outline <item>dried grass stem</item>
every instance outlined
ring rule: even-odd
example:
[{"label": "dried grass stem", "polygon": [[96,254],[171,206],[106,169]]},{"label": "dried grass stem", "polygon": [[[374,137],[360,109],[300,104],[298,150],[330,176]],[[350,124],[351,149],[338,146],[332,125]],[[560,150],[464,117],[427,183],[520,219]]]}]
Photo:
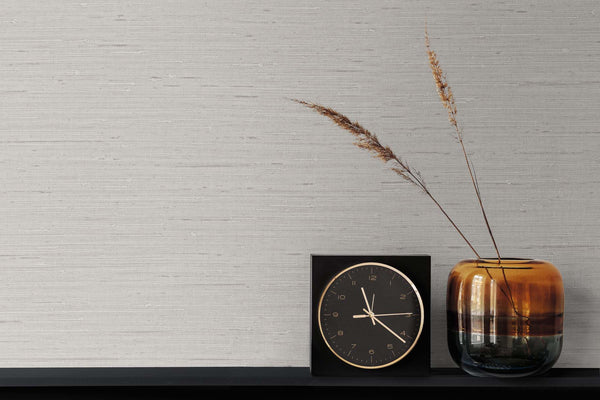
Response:
[{"label": "dried grass stem", "polygon": [[425,31],[425,44],[430,66],[438,94],[443,106],[447,110],[449,122],[455,130],[456,138],[460,145],[476,195],[488,233],[491,239],[498,258],[499,264],[501,259],[500,253],[491,228],[483,203],[473,165],[466,151],[463,139],[462,131],[458,125],[457,116],[457,107],[454,98],[453,92],[442,69],[436,53],[431,49],[429,36],[426,28]]},{"label": "dried grass stem", "polygon": [[356,139],[354,143],[356,146],[369,152],[375,157],[386,163],[391,170],[408,182],[416,186],[431,199],[479,259],[481,257],[473,246],[442,206],[428,189],[426,184],[419,171],[410,167],[407,162],[398,157],[389,147],[382,145],[376,135],[372,133],[357,122],[353,122],[346,116],[330,108],[318,104],[296,99],[291,100],[313,110],[331,120],[337,125],[343,129],[351,133]]}]

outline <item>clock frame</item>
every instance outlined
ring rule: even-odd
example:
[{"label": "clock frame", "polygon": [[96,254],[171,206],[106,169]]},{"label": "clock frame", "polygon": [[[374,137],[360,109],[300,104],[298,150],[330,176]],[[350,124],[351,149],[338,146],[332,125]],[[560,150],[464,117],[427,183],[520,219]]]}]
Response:
[{"label": "clock frame", "polygon": [[[316,376],[423,376],[429,374],[430,366],[430,257],[426,255],[394,255],[390,256],[342,255],[311,255],[311,276],[312,280],[311,289],[312,306],[311,321],[312,328],[311,341],[311,373]],[[422,312],[422,322],[417,339],[408,350],[400,357],[396,357],[387,363],[383,362],[371,367],[364,364],[354,363],[338,355],[324,338],[319,316],[322,302],[329,285],[344,272],[353,267],[359,267],[366,263],[395,271],[405,277],[418,294]]]}]

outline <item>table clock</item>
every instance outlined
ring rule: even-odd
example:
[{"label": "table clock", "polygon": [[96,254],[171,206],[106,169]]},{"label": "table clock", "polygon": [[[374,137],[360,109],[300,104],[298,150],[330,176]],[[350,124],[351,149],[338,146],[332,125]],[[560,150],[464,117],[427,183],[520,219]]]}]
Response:
[{"label": "table clock", "polygon": [[420,376],[429,374],[430,364],[430,335],[429,313],[430,291],[430,257],[422,255],[390,256],[335,256],[313,255],[311,259],[312,279],[312,321],[311,374],[321,376]]}]

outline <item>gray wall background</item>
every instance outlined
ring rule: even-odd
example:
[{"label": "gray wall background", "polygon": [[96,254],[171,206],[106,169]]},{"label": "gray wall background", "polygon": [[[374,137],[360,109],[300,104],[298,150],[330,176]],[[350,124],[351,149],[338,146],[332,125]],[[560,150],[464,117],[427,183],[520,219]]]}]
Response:
[{"label": "gray wall background", "polygon": [[563,274],[566,292],[565,346],[558,367],[598,367],[600,363],[600,268],[598,196],[600,192],[600,4],[596,1],[137,1],[3,1],[0,13],[0,169],[0,367],[104,366],[307,366],[309,362],[309,253],[431,253],[433,264],[433,366],[451,366],[445,339],[445,282],[452,265],[472,254],[429,200],[352,144],[352,138],[321,117],[287,100],[296,97],[327,104],[361,122],[423,174],[431,189],[483,254],[494,255],[461,156],[434,88],[423,44],[425,22],[456,96],[467,147],[472,154],[489,216],[504,256],[543,258],[556,264]]}]

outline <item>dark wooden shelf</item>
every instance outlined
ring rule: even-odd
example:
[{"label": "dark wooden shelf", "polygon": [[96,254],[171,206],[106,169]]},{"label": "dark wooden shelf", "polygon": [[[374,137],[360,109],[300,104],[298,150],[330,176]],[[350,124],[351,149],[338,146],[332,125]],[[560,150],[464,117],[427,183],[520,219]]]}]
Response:
[{"label": "dark wooden shelf", "polygon": [[520,389],[537,389],[600,390],[600,369],[554,369],[543,376],[524,378],[478,378],[470,376],[457,369],[432,369],[431,375],[426,377],[386,378],[375,377],[365,378],[339,378],[311,376],[308,368],[290,367],[236,367],[210,368],[206,367],[192,368],[183,368],[12,368],[0,369],[0,388],[90,388],[137,388],[151,390],[162,388],[197,390],[241,389],[250,390],[255,389],[317,391],[322,390],[353,391],[375,387],[379,390],[398,391],[398,389],[423,390],[475,389],[479,390]]}]

